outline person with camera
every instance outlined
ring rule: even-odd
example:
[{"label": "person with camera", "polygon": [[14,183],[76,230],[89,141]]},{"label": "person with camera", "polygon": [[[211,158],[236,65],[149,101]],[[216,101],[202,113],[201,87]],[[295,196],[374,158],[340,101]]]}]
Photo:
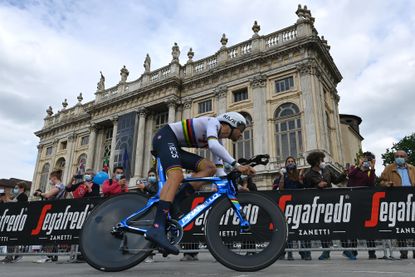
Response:
[{"label": "person with camera", "polygon": [[[394,163],[393,163],[385,167],[385,168],[381,175],[380,180],[381,180],[380,185],[383,187],[415,187],[415,167],[407,162],[408,154],[403,150],[399,150],[394,153]],[[403,259],[408,259],[408,250],[401,250],[400,253],[401,253],[400,258]],[[398,247],[407,247],[407,240],[398,240]],[[413,258],[415,258],[415,251],[413,251]]]},{"label": "person with camera", "polygon": [[156,174],[156,170],[153,168],[151,168],[148,172],[147,180],[137,180],[137,189],[142,193],[152,196],[156,194],[158,190],[158,182]]},{"label": "person with camera", "polygon": [[52,188],[47,192],[43,192],[39,189],[34,192],[33,196],[43,198],[41,199],[53,200],[64,199],[65,197],[65,185],[61,182],[62,176],[62,170],[56,170],[51,172],[49,180],[49,183]]},{"label": "person with camera", "polygon": [[[309,154],[306,159],[311,167],[305,174],[304,179],[304,186],[307,188],[313,188],[324,189],[332,187],[332,183],[337,184],[343,181],[348,177],[343,173],[339,175],[334,174],[334,172],[327,167],[324,161],[325,155],[322,151],[314,151]],[[322,254],[320,255],[319,260],[326,260],[330,259],[330,251],[324,250]],[[332,243],[331,241],[321,241],[322,247],[325,248],[329,248]]]},{"label": "person with camera", "polygon": [[124,174],[124,168],[121,166],[115,166],[113,170],[113,174],[112,179],[106,180],[102,185],[102,192],[104,196],[105,197],[117,195],[126,192],[128,192],[128,186],[127,182],[126,177]]},{"label": "person with camera", "polygon": [[[349,169],[348,174],[348,182],[347,187],[374,187],[376,182],[375,165],[375,155],[370,152],[364,152],[359,158],[356,166]],[[358,251],[343,251],[343,255],[351,260],[355,260],[358,254]],[[357,247],[357,240],[350,241],[342,241],[342,247]],[[368,252],[369,256],[369,259],[375,259],[377,258],[374,250],[369,250]],[[367,240],[367,247],[375,247],[375,241],[371,240]]]},{"label": "person with camera", "polygon": [[76,198],[95,197],[99,197],[100,195],[100,188],[98,184],[94,183],[94,179],[95,173],[92,169],[87,169],[84,175],[74,175],[72,179],[72,182],[65,187],[67,188],[65,188],[67,192],[72,192],[73,197]]}]

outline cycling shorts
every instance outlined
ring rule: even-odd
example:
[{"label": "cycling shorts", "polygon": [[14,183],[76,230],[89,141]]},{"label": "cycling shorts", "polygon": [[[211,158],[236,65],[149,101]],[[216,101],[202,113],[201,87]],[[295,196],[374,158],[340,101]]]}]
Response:
[{"label": "cycling shorts", "polygon": [[175,134],[169,125],[166,125],[159,130],[155,135],[152,142],[153,150],[158,158],[159,158],[164,171],[166,175],[170,170],[179,169],[186,169],[191,170],[196,172],[199,171],[198,167],[203,158],[198,155],[188,152],[184,150],[180,147],[177,139]]}]

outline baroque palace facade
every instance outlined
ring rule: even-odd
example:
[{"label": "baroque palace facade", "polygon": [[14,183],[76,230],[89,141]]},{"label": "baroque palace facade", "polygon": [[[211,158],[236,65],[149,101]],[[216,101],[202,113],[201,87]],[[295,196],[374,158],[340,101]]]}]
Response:
[{"label": "baroque palace facade", "polygon": [[[246,117],[249,125],[239,143],[225,142],[225,147],[237,158],[267,153],[271,156],[270,165],[259,168],[255,179],[260,188],[270,188],[276,171],[280,168],[287,156],[297,157],[299,166],[306,166],[305,158],[309,152],[318,149],[326,153],[327,161],[337,165],[353,162],[354,155],[360,148],[362,138],[359,133],[360,118],[352,115],[339,115],[338,106],[340,100],[336,87],[342,77],[329,52],[330,47],[324,37],[319,37],[314,25],[314,19],[306,6],[299,6],[296,12],[298,19],[294,25],[266,35],[260,35],[260,26],[255,22],[252,28],[253,32],[252,38],[233,46],[227,46],[228,40],[224,33],[220,41],[221,46],[215,54],[199,60],[193,60],[194,54],[191,47],[187,54],[187,62],[180,64],[180,47],[175,43],[172,49],[172,61],[167,66],[151,71],[151,61],[148,54],[144,62],[144,72],[137,80],[127,81],[129,73],[125,66],[120,70],[121,82],[110,88],[105,88],[105,79],[102,73],[97,88],[95,100],[87,103],[82,103],[82,93],[78,97],[78,103],[69,109],[66,99],[62,104],[63,108],[54,114],[49,106],[43,128],[35,133],[40,139],[32,189],[47,189],[49,172],[58,167],[64,171],[63,181],[68,183],[72,176],[88,168],[100,170],[108,163],[110,171],[116,164],[124,165],[132,186],[137,178],[144,178],[152,164],[151,143],[153,134],[161,127],[168,123],[192,117],[214,116],[227,111],[239,111]],[[208,151],[203,149],[195,151],[201,155],[209,157]]]}]

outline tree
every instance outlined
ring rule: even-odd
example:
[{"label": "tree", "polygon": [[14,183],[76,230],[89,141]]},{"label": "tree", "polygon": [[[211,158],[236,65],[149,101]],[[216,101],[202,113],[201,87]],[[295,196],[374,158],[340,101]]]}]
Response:
[{"label": "tree", "polygon": [[394,162],[394,153],[398,150],[405,150],[408,155],[408,157],[407,162],[410,164],[415,165],[415,133],[412,134],[401,139],[398,143],[394,144],[393,145],[390,149],[386,149],[386,153],[382,154],[383,164],[385,166]]}]

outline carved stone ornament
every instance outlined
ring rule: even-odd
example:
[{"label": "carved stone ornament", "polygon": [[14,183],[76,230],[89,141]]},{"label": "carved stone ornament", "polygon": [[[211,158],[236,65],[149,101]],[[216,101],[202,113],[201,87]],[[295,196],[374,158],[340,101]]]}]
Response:
[{"label": "carved stone ornament", "polygon": [[121,81],[119,82],[124,83],[127,81],[127,78],[129,74],[129,72],[125,65],[124,65],[122,69],[120,70],[121,80]]},{"label": "carved stone ornament", "polygon": [[259,32],[261,28],[260,29],[260,25],[258,25],[257,21],[254,21],[254,25],[253,25],[252,29],[254,33],[253,37],[256,38],[254,37],[259,37],[258,32]]},{"label": "carved stone ornament", "polygon": [[252,88],[265,87],[267,82],[267,76],[262,74],[255,76],[250,80]]},{"label": "carved stone ornament", "polygon": [[225,34],[223,34],[221,39],[220,41],[222,45],[222,48],[226,48],[227,42],[228,44],[228,39]]},{"label": "carved stone ornament", "polygon": [[46,112],[49,117],[53,115],[53,110],[51,106],[49,106],[47,110],[46,111]]},{"label": "carved stone ornament", "polygon": [[178,102],[176,98],[170,98],[166,100],[167,106],[170,107],[176,107]]},{"label": "carved stone ornament", "polygon": [[301,75],[313,74],[314,75],[318,74],[319,72],[319,71],[315,69],[317,69],[317,65],[315,61],[308,61],[297,65],[296,67],[300,74]]},{"label": "carved stone ornament", "polygon": [[67,109],[65,108],[69,105],[68,104],[66,97],[62,103],[63,109]]},{"label": "carved stone ornament", "polygon": [[228,90],[227,86],[220,86],[214,89],[214,95],[219,98],[223,98],[227,97],[227,94]]},{"label": "carved stone ornament", "polygon": [[182,100],[184,110],[185,109],[190,109],[192,105],[192,99],[190,98],[186,98]]},{"label": "carved stone ornament", "polygon": [[175,42],[172,48],[172,60],[173,62],[177,62],[179,61],[180,51],[178,44]]},{"label": "carved stone ornament", "polygon": [[101,91],[105,90],[105,78],[103,74],[102,75],[102,71],[100,71],[100,79],[98,83],[97,84],[97,91]]},{"label": "carved stone ornament", "polygon": [[83,98],[82,91],[77,98],[79,104],[82,102]]},{"label": "carved stone ornament", "polygon": [[96,132],[98,128],[98,125],[96,123],[92,123],[89,125],[89,129],[91,133],[92,131]]},{"label": "carved stone ornament", "polygon": [[192,48],[190,48],[187,54],[188,58],[188,62],[192,62],[194,60],[192,60],[194,56],[194,52],[193,52]]},{"label": "carved stone ornament", "polygon": [[151,59],[148,53],[147,54],[143,65],[145,70],[145,73],[149,73],[151,69]]},{"label": "carved stone ornament", "polygon": [[137,112],[138,113],[140,117],[145,117],[147,116],[149,112],[148,109],[144,108],[146,107],[142,107],[138,109]]}]

